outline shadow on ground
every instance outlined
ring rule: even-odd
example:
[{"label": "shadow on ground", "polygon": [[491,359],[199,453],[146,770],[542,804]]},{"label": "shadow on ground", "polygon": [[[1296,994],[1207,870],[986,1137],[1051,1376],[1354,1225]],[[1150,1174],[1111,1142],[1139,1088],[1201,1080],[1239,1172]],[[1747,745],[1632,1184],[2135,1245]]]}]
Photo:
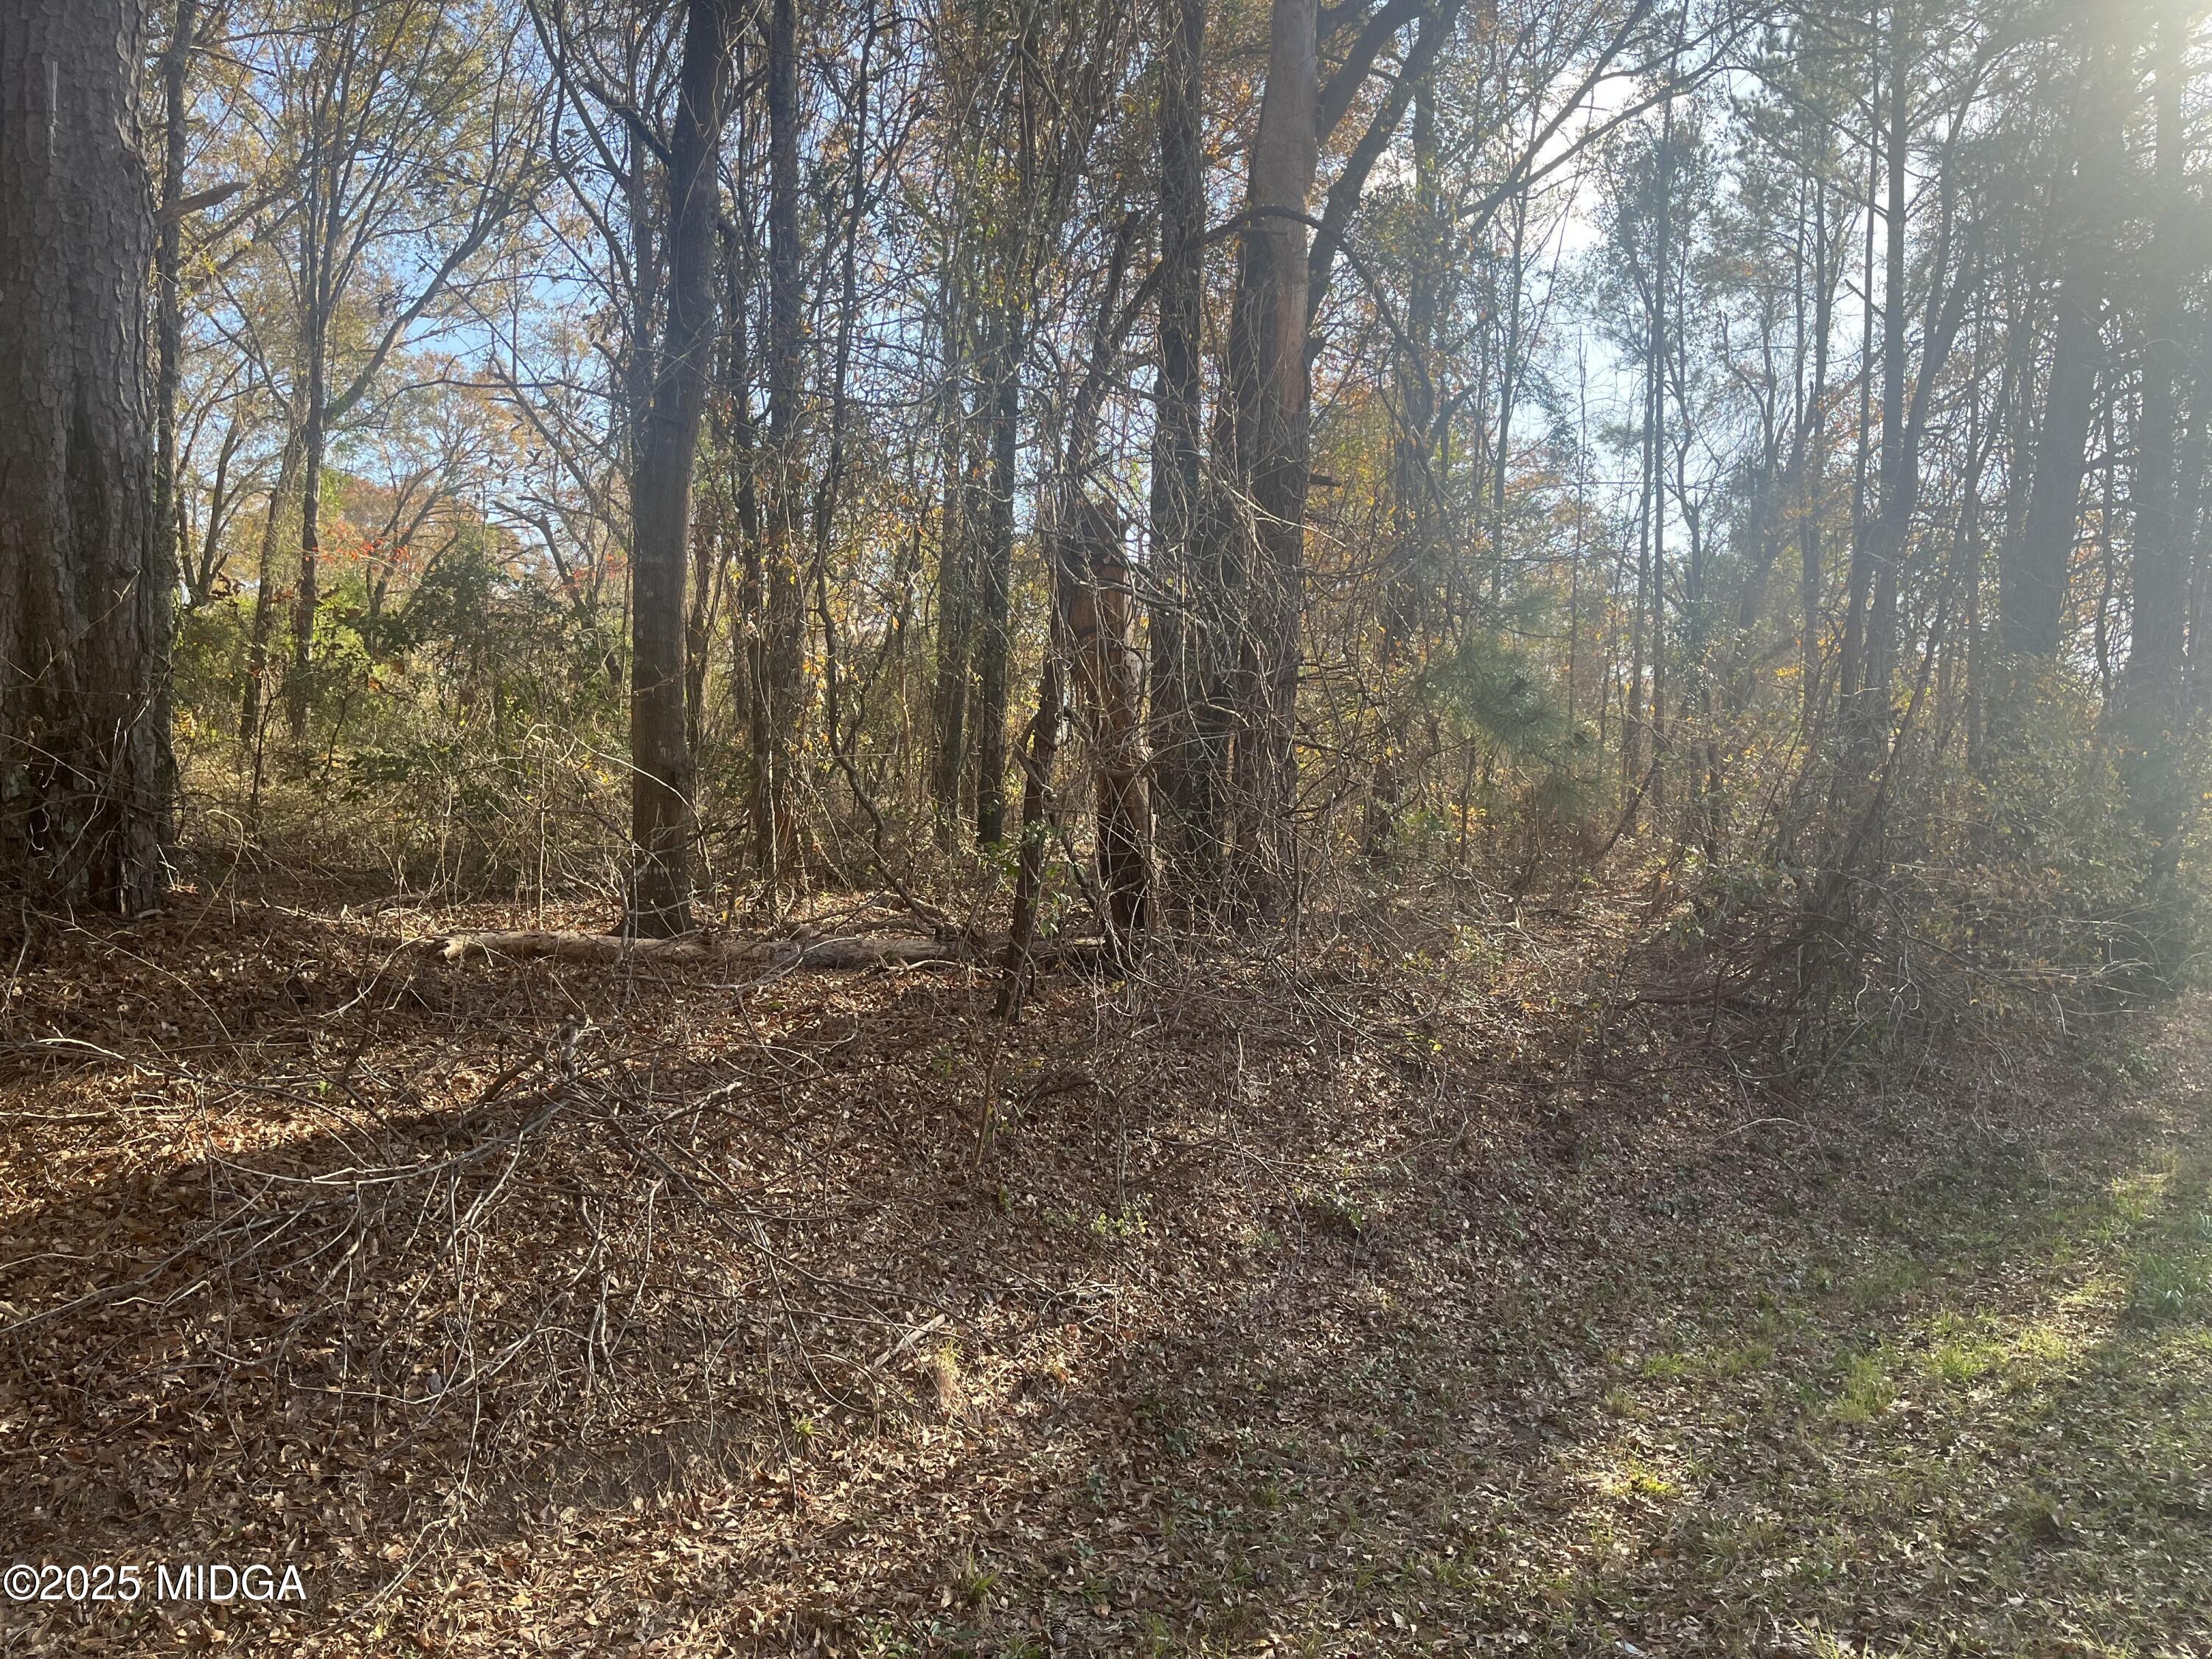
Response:
[{"label": "shadow on ground", "polygon": [[562,1653],[2186,1652],[2206,1640],[2212,1518],[2204,1038],[2185,1009],[2158,1047],[2065,1092],[2023,1086],[2002,1106],[1871,1093],[1819,1103],[1750,1096],[1698,1033],[1619,1017],[1594,1051],[1583,1002],[1533,967],[1430,961],[1417,975],[1241,962],[1145,988],[1053,983],[1011,1036],[988,1018],[988,988],[945,974],[726,983],[558,966],[447,967],[327,917],[191,916],[61,950],[26,978],[0,1038],[4,1057],[0,1516],[13,1561],[282,1560],[307,1569],[306,1608],[158,1605],[0,1613],[0,1650]]}]

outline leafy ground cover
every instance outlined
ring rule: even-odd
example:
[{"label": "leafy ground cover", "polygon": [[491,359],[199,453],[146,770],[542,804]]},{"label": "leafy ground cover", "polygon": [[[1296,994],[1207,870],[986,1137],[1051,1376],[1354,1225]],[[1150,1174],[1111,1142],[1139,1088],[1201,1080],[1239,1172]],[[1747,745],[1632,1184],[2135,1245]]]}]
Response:
[{"label": "leafy ground cover", "polygon": [[769,976],[441,960],[407,939],[506,915],[245,905],[224,897],[134,929],[46,937],[15,966],[0,1018],[0,1534],[8,1561],[282,1561],[304,1567],[307,1605],[1,1609],[0,1652],[560,1653],[2212,1654],[2212,1001],[2046,1051],[1789,1083],[1747,1016],[1637,997],[1616,908],[1437,905],[1363,917],[1280,952],[1218,956],[1121,987],[1056,976],[1010,1032],[971,970]]}]

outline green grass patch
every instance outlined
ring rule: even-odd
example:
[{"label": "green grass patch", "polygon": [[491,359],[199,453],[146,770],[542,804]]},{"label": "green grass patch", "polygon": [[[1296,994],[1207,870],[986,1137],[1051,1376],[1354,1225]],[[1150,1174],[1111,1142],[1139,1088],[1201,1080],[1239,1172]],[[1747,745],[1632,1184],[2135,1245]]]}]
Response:
[{"label": "green grass patch", "polygon": [[1887,1413],[1898,1399],[1898,1391],[1887,1368],[1878,1355],[1869,1354],[1852,1357],[1846,1363],[1832,1412],[1837,1421],[1857,1425],[1870,1423]]}]

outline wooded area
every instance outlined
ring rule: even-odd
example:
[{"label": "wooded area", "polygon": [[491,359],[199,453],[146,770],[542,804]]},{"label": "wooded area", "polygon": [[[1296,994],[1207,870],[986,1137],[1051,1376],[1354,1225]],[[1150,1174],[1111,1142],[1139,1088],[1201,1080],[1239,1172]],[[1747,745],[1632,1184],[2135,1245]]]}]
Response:
[{"label": "wooded area", "polygon": [[[0,1338],[9,1561],[302,1560],[320,1577],[307,1608],[11,1608],[25,1650],[524,1651],[1820,1652],[2194,1652],[2212,1628],[2212,1440],[2204,975],[2212,723],[2212,311],[2203,9],[2178,0],[0,0]],[[2112,1425],[2080,1459],[2019,1441],[2035,1411]]]}]

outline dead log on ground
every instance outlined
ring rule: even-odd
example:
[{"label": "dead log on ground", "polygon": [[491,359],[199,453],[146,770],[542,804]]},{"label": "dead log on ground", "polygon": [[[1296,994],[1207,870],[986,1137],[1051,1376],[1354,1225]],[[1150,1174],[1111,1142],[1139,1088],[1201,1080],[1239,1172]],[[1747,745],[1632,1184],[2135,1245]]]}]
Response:
[{"label": "dead log on ground", "polygon": [[459,933],[422,942],[448,961],[459,962],[474,956],[514,959],[550,958],[567,962],[842,970],[976,961],[983,952],[970,943],[896,936],[853,936],[735,940],[697,933],[666,939],[525,930]]}]

